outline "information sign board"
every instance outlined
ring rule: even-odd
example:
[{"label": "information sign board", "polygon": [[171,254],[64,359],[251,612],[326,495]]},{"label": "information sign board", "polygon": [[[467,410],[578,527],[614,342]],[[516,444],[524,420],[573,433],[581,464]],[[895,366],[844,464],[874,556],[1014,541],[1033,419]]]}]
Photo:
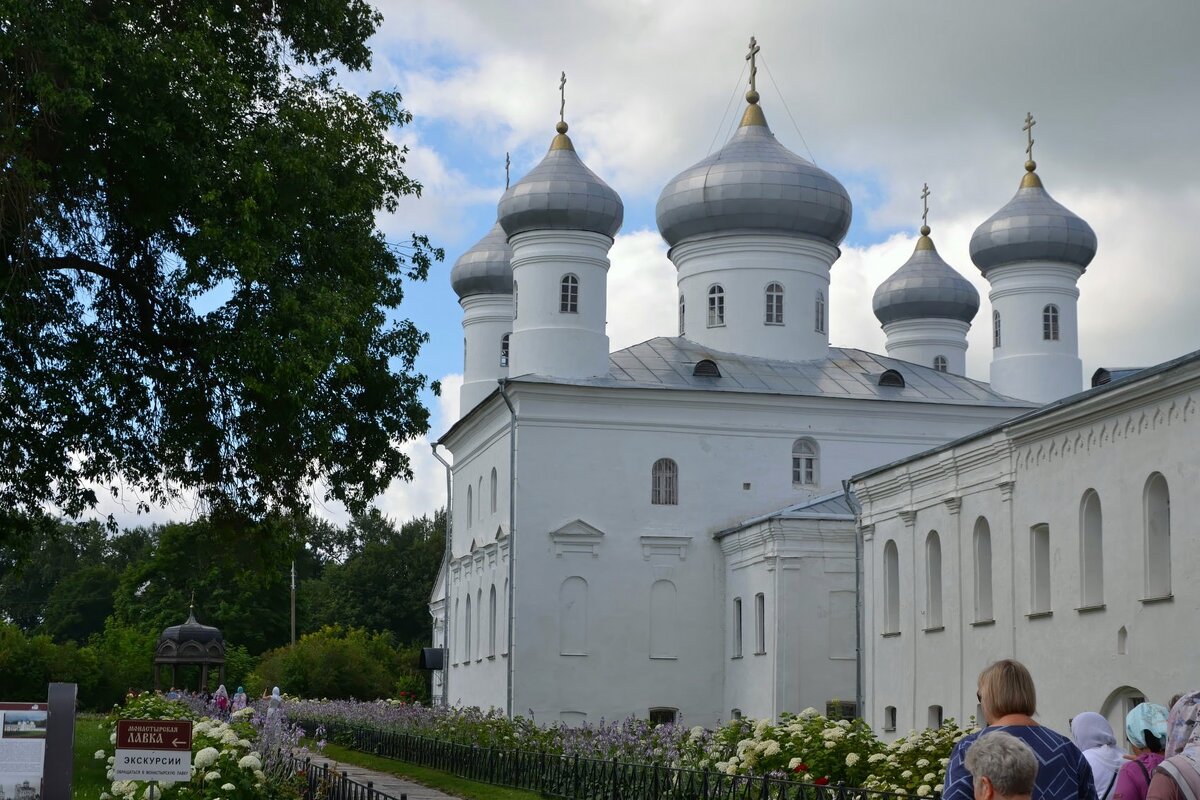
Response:
[{"label": "information sign board", "polygon": [[188,781],[191,777],[192,722],[185,720],[118,720],[117,725],[116,752],[113,765],[114,780],[169,781]]},{"label": "information sign board", "polygon": [[42,795],[42,783],[48,725],[48,707],[46,703],[15,703],[5,702],[0,704],[0,796],[14,800],[31,800]]}]

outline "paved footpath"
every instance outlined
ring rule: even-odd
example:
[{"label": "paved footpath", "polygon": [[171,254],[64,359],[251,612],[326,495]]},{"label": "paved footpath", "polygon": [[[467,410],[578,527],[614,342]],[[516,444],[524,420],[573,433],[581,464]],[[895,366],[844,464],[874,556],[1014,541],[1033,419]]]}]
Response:
[{"label": "paved footpath", "polygon": [[393,775],[350,764],[342,763],[318,754],[313,754],[313,764],[333,766],[349,778],[365,786],[368,782],[372,783],[374,790],[398,799],[404,796],[409,800],[458,800],[457,797],[406,779]]}]

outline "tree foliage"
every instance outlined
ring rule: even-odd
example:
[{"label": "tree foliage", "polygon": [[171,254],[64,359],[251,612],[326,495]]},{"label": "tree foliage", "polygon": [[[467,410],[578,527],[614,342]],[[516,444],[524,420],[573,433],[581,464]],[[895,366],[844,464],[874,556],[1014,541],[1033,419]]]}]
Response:
[{"label": "tree foliage", "polygon": [[389,130],[410,121],[397,93],[377,90],[362,97],[338,85],[338,70],[360,71],[371,65],[367,41],[382,18],[363,0],[288,3],[214,0],[0,0],[0,418],[0,507],[33,512],[49,501],[71,516],[97,504],[96,486],[157,503],[193,490],[211,509],[232,506],[260,516],[270,508],[306,508],[312,484],[355,511],[411,469],[398,444],[427,430],[428,414],[416,396],[426,381],[413,367],[425,335],[408,322],[389,319],[403,298],[402,280],[423,278],[440,252],[418,235],[402,248],[386,241],[375,218],[421,188],[403,173],[404,150],[386,137]]}]

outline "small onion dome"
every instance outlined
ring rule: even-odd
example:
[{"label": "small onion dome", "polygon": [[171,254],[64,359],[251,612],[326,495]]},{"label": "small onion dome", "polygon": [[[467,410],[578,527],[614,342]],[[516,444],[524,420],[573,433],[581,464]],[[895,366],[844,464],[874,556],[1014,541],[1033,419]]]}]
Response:
[{"label": "small onion dome", "polygon": [[623,205],[619,195],[594,173],[580,160],[566,131],[568,127],[565,122],[559,122],[548,153],[536,167],[504,193],[499,203],[499,223],[509,237],[526,231],[543,230],[569,230],[588,231],[614,237],[623,223]]},{"label": "small onion dome", "polygon": [[507,236],[497,222],[485,237],[464,253],[455,263],[450,275],[451,286],[460,299],[474,295],[484,294],[511,295],[513,283],[511,264],[512,251],[507,242]]},{"label": "small onion dome", "polygon": [[1097,247],[1096,235],[1088,223],[1054,200],[1044,189],[1033,161],[1027,161],[1025,174],[1015,197],[975,230],[969,247],[971,259],[985,275],[993,267],[1024,261],[1044,261],[1071,264],[1084,270],[1094,257]]},{"label": "small onion dome", "polygon": [[166,628],[160,636],[159,641],[187,642],[192,641],[201,643],[216,642],[223,642],[223,637],[221,632],[218,628],[201,624],[195,618],[194,614],[189,610],[189,617],[184,623]]},{"label": "small onion dome", "polygon": [[670,247],[692,237],[739,231],[775,232],[813,238],[837,246],[845,236],[852,218],[852,203],[844,187],[835,177],[784,147],[775,139],[758,104],[757,91],[747,93],[748,104],[737,132],[723,148],[674,177],[660,193],[655,215],[661,235]]},{"label": "small onion dome", "polygon": [[882,283],[873,294],[873,311],[883,325],[903,320],[930,318],[954,319],[970,323],[978,311],[980,299],[975,287],[941,258],[929,236],[929,226],[923,226],[913,254],[908,261]]}]

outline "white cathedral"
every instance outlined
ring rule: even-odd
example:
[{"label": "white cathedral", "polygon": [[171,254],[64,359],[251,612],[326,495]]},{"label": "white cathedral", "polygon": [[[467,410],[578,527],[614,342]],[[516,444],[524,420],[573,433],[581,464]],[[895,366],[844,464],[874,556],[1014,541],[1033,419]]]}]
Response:
[{"label": "white cathedral", "polygon": [[851,220],[851,200],[842,183],[775,140],[752,86],[740,125],[727,145],[669,181],[657,203],[657,223],[678,273],[678,333],[610,353],[606,327],[608,252],[624,218],[620,197],[581,161],[561,120],[544,160],[501,196],[496,227],[457,261],[450,276],[464,311],[465,360],[460,419],[438,441],[453,455],[449,550],[432,596],[433,644],[446,650],[433,692],[448,703],[497,707],[544,723],[638,717],[709,725],[736,716],[766,717],[810,707],[863,715],[878,731],[903,730],[976,714],[975,675],[993,659],[1013,656],[1029,663],[1042,690],[1041,717],[1061,729],[1071,714],[1092,708],[1115,717],[1143,696],[1164,703],[1173,692],[1197,688],[1200,646],[1163,632],[1189,630],[1200,604],[1200,588],[1182,583],[1200,568],[1195,535],[1172,535],[1200,515],[1196,450],[1200,353],[1141,372],[1104,372],[1085,393],[1077,337],[1077,282],[1097,250],[1090,226],[1050,197],[1030,160],[1015,196],[974,232],[969,254],[989,283],[993,350],[990,385],[964,376],[967,332],[981,304],[974,287],[941,258],[924,226],[912,257],[876,290],[872,305],[887,337],[887,356],[829,345],[829,278]]}]

